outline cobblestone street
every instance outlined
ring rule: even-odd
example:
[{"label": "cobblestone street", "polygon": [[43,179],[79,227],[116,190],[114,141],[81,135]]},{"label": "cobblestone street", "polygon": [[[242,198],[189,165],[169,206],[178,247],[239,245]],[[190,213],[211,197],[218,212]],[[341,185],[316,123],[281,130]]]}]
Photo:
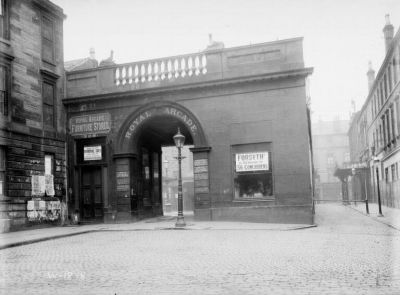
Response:
[{"label": "cobblestone street", "polygon": [[339,205],[318,205],[316,219],[318,227],[291,231],[261,230],[172,230],[106,231],[85,234],[0,250],[0,259],[1,294],[231,294],[400,294],[400,232],[346,207]]}]

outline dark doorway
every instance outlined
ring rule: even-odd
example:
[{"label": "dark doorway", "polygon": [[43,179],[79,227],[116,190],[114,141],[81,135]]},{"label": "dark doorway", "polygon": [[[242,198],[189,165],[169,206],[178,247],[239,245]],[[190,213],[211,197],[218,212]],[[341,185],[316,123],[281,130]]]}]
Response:
[{"label": "dark doorway", "polygon": [[81,195],[82,221],[103,221],[103,207],[102,184],[102,175],[100,166],[91,166],[87,167],[82,167],[81,172]]}]

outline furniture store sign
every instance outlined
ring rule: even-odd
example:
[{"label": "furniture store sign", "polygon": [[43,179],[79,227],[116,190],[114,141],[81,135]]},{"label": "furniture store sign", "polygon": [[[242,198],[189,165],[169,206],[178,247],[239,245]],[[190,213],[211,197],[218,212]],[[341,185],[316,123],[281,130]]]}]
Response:
[{"label": "furniture store sign", "polygon": [[97,113],[99,114],[94,114],[79,116],[71,117],[69,121],[70,132],[72,136],[81,135],[103,134],[107,134],[111,129],[111,115],[108,113]]},{"label": "furniture store sign", "polygon": [[235,158],[236,160],[236,172],[259,171],[269,170],[269,153],[267,152],[255,152],[253,153],[238,153]]}]

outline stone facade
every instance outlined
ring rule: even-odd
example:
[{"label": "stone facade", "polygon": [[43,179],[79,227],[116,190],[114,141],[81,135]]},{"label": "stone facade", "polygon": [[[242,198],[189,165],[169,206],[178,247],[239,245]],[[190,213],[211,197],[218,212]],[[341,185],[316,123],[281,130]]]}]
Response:
[{"label": "stone facade", "polygon": [[320,121],[313,123],[312,127],[314,166],[316,174],[316,198],[323,200],[342,200],[341,184],[339,179],[334,175],[336,167],[342,167],[344,163],[350,161],[349,144],[349,139],[347,133],[349,125],[349,120],[336,120],[332,121]]},{"label": "stone facade", "polygon": [[[109,65],[91,69],[67,72],[67,96],[64,102],[68,113],[69,145],[70,180],[71,195],[70,210],[79,210],[83,219],[112,221],[127,220],[162,214],[161,185],[161,146],[173,146],[172,138],[179,126],[186,139],[186,144],[192,145],[194,181],[194,212],[197,219],[297,223],[313,223],[312,207],[311,144],[306,88],[306,78],[313,70],[304,66],[301,38],[292,39],[232,48],[211,48],[199,53],[120,65]],[[94,178],[105,180],[97,186],[84,181]],[[237,164],[238,159],[245,159],[240,169]]]},{"label": "stone facade", "polygon": [[[42,201],[57,200],[61,199],[64,191],[66,178],[65,145],[65,113],[61,101],[64,95],[63,40],[63,25],[64,15],[61,8],[46,0],[31,0],[27,1],[17,0],[9,1],[4,1],[2,23],[5,30],[0,41],[0,62],[3,82],[0,121],[0,138],[1,186],[0,197],[2,230],[8,230],[31,224],[27,218],[27,202],[38,196]],[[35,175],[45,176],[45,156],[49,161],[50,172],[53,176],[54,194],[48,191],[49,195],[32,195],[32,181]]]},{"label": "stone facade", "polygon": [[[400,208],[400,29],[394,35],[394,29],[387,14],[386,19],[386,24],[383,29],[385,40],[385,57],[376,76],[371,64],[367,73],[369,89],[369,93],[361,109],[353,115],[349,132],[349,136],[351,155],[351,161],[355,164],[355,168],[361,167],[367,169],[370,186],[368,188],[371,192],[369,196],[370,201],[378,202],[378,185],[383,205],[390,207]],[[366,197],[364,193],[361,193],[362,197]]]}]

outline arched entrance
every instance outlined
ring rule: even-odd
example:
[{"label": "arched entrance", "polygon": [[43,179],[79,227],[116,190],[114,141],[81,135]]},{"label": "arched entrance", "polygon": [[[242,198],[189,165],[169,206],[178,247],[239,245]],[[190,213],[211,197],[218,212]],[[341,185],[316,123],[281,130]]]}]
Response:
[{"label": "arched entrance", "polygon": [[208,196],[208,151],[206,138],[199,121],[190,111],[181,105],[170,102],[153,102],[138,109],[129,116],[122,125],[119,131],[114,149],[115,171],[116,208],[120,219],[141,218],[162,215],[162,170],[161,149],[165,146],[174,146],[173,137],[179,128],[186,139],[184,144],[193,146],[194,166],[198,163],[202,164],[201,170],[202,174],[202,181],[195,181],[193,192]]}]

